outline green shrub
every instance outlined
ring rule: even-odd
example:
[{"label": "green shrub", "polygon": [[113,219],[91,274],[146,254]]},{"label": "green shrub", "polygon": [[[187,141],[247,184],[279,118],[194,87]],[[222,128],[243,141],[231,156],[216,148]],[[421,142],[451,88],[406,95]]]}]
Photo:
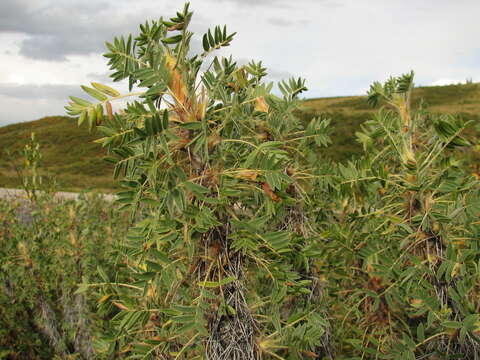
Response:
[{"label": "green shrub", "polygon": [[103,318],[95,315],[95,301],[76,291],[80,282],[96,283],[102,281],[97,272],[97,267],[102,266],[107,272],[112,269],[114,250],[118,245],[118,240],[125,231],[126,220],[117,214],[111,204],[93,195],[82,195],[78,201],[67,201],[55,200],[52,193],[44,191],[50,189],[50,183],[39,174],[41,154],[39,146],[32,135],[32,142],[25,147],[24,154],[26,167],[22,173],[26,197],[0,201],[0,358],[17,359],[51,359],[55,357],[94,359],[93,339],[96,332],[103,329]]},{"label": "green shrub", "polygon": [[384,84],[374,83],[369,93],[369,102],[384,105],[373,119],[365,122],[357,136],[367,154],[359,161],[317,170],[319,178],[325,177],[316,187],[325,190],[317,194],[317,228],[325,237],[321,260],[328,312],[331,316],[337,357],[341,359],[373,358],[386,359],[432,359],[477,358],[480,354],[479,338],[480,322],[478,289],[479,239],[480,229],[478,219],[480,214],[479,183],[468,168],[461,150],[471,145],[461,134],[467,125],[461,118],[448,115],[432,115],[421,109],[412,113],[410,99],[413,83],[413,73],[397,78],[393,78]]},{"label": "green shrub", "polygon": [[[130,212],[129,232],[106,246],[116,250],[107,256],[105,250],[87,246],[81,258],[75,252],[67,260],[56,253],[70,249],[64,242],[69,231],[60,231],[62,242],[57,243],[57,228],[72,226],[73,218],[43,219],[41,228],[25,230],[8,237],[4,260],[3,284],[12,276],[23,280],[26,299],[61,299],[63,293],[71,294],[63,312],[71,310],[75,294],[85,298],[83,324],[91,324],[88,344],[95,344],[96,358],[165,359],[429,359],[479,358],[480,354],[479,269],[480,260],[479,184],[465,160],[464,150],[471,148],[472,138],[463,133],[468,124],[461,116],[430,114],[422,106],[412,111],[413,73],[372,85],[368,98],[371,105],[383,107],[356,134],[365,154],[341,165],[324,159],[322,147],[329,144],[329,119],[300,119],[298,95],[306,88],[302,79],[279,83],[281,97],[271,94],[272,85],[261,82],[267,71],[259,62],[240,66],[230,58],[212,57],[211,53],[233,41],[226,28],[217,27],[203,36],[204,52],[192,56],[189,47],[193,34],[187,30],[192,15],[187,4],[174,18],[142,24],[138,37],[116,38],[106,53],[114,81],[128,79],[131,93],[123,94],[98,82],[83,88],[95,101],[73,98],[66,110],[105,135],[100,141],[109,151],[115,177],[122,177],[123,191],[118,193],[118,203]],[[65,314],[60,341],[41,356],[65,356],[79,332],[72,332]],[[121,112],[112,113],[111,101],[136,96]],[[39,332],[35,338],[16,344],[29,351],[46,334]],[[11,316],[7,327],[27,332],[31,325],[25,320],[14,327]],[[59,269],[78,274],[71,282],[60,277]],[[22,246],[23,231],[32,231],[30,244]],[[90,276],[79,278],[79,264]],[[94,299],[99,307],[95,316],[92,309]],[[37,273],[46,285],[40,289]],[[72,349],[82,357],[94,356]],[[18,315],[27,304],[14,309]],[[52,323],[43,315],[43,325]],[[97,275],[92,269],[101,262]]]},{"label": "green shrub", "polygon": [[[98,101],[94,103],[74,97],[66,110],[79,117],[79,123],[87,121],[106,135],[99,141],[110,150],[115,167],[114,176],[123,176],[124,191],[118,193],[119,201],[134,214],[141,213],[141,220],[130,229],[125,246],[125,266],[118,269],[119,276],[130,279],[127,284],[106,286],[104,307],[117,306],[121,311],[111,322],[114,336],[105,336],[102,341],[105,356],[136,358],[254,359],[270,357],[300,359],[309,354],[328,352],[328,320],[322,315],[316,293],[317,281],[310,268],[311,261],[319,252],[319,245],[303,207],[309,202],[313,179],[309,172],[316,159],[316,148],[328,144],[328,120],[313,119],[306,126],[294,115],[300,104],[296,96],[306,89],[301,78],[279,83],[281,97],[271,94],[272,85],[261,82],[267,70],[255,61],[241,67],[231,58],[210,57],[212,52],[229,45],[234,35],[228,33],[226,27],[216,27],[203,36],[203,52],[193,56],[188,48],[193,34],[187,29],[192,15],[187,4],[175,18],[144,23],[138,37],[116,38],[112,44],[107,42],[109,63],[114,80],[128,79],[129,84],[144,90],[124,95],[109,87],[96,83],[82,89]],[[110,102],[131,95],[139,96],[121,112],[112,115]]]}]

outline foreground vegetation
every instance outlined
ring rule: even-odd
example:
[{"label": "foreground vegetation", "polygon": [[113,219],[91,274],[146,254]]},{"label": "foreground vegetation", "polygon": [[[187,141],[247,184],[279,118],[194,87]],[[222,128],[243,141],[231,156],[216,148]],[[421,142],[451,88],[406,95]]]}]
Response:
[{"label": "foreground vegetation", "polygon": [[72,354],[77,354],[74,358],[91,359],[96,358],[94,354],[94,336],[105,331],[103,324],[111,317],[96,313],[96,300],[75,292],[81,282],[100,283],[104,281],[104,273],[109,273],[113,268],[114,252],[125,233],[128,220],[116,212],[115,208],[96,197],[86,196],[79,201],[55,202],[47,194],[32,203],[22,200],[12,202],[0,201],[0,256],[1,260],[0,275],[0,359],[65,359]]},{"label": "foreground vegetation", "polygon": [[[115,205],[88,198],[76,203],[55,204],[35,191],[42,175],[30,160],[23,181],[35,209],[30,218],[19,218],[14,204],[2,204],[2,262],[0,302],[4,305],[2,355],[16,358],[185,359],[474,359],[480,357],[480,222],[480,183],[470,164],[477,143],[471,125],[464,117],[430,112],[413,98],[413,73],[372,85],[366,100],[377,109],[355,133],[363,153],[341,164],[322,155],[328,151],[332,132],[329,118],[302,119],[300,93],[305,90],[303,79],[291,79],[280,84],[282,96],[275,96],[262,80],[267,71],[258,62],[239,67],[232,59],[212,57],[211,52],[230,43],[234,37],[219,27],[203,36],[204,52],[192,58],[189,54],[189,22],[192,15],[187,6],[174,18],[143,25],[137,38],[116,38],[106,54],[115,80],[126,78],[144,93],[121,113],[111,112],[111,101],[129,96],[97,82],[83,89],[94,99],[73,98],[66,110],[104,135],[100,141],[107,149],[122,188]],[[27,159],[40,159],[33,144],[23,152]]]}]

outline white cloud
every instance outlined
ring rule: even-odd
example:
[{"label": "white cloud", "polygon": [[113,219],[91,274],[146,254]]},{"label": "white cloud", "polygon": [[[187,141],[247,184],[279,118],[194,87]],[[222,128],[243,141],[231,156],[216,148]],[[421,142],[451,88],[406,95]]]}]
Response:
[{"label": "white cloud", "polygon": [[[261,60],[270,71],[270,79],[277,80],[290,76],[306,77],[309,91],[305,96],[310,97],[359,94],[367,90],[370,82],[406,72],[412,69],[417,73],[416,83],[422,85],[464,82],[466,78],[480,81],[480,47],[477,40],[480,24],[477,19],[480,8],[479,0],[424,0],[413,2],[390,0],[322,0],[299,0],[295,2],[266,0],[191,0],[191,7],[195,13],[191,27],[201,34],[210,26],[227,24],[229,31],[239,32],[231,46],[221,52],[225,55],[233,54],[234,58]],[[183,1],[154,2],[149,0],[128,1],[124,0],[107,0],[86,6],[84,1],[74,0],[67,2],[60,0],[1,0],[0,24],[0,84],[36,85],[40,86],[55,85],[76,86],[100,78],[107,72],[106,61],[101,55],[102,43],[116,34],[129,32],[135,29],[140,19],[174,15],[174,11],[183,8]],[[41,104],[34,100],[27,105],[19,97],[1,95],[0,100],[0,123],[31,120],[45,114],[57,114],[63,111],[58,98],[45,99]],[[25,8],[18,12],[17,1]]]},{"label": "white cloud", "polygon": [[429,86],[441,86],[454,84],[465,83],[466,81],[466,79],[461,80],[459,79],[454,79],[443,78],[436,80],[429,84]]}]

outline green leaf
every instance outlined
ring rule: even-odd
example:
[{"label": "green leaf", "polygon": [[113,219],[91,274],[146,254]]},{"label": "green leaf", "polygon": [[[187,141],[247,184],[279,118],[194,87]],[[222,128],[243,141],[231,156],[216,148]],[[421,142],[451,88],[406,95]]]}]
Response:
[{"label": "green leaf", "polygon": [[162,39],[162,42],[165,44],[175,44],[181,41],[183,37],[182,35],[176,35],[171,37]]},{"label": "green leaf", "polygon": [[161,123],[162,130],[164,130],[168,129],[169,121],[169,115],[168,110],[164,110],[162,118],[162,125]]},{"label": "green leaf", "polygon": [[180,127],[190,130],[198,130],[202,129],[202,123],[197,121],[193,121],[195,122],[189,122],[181,124],[180,123]]},{"label": "green leaf", "polygon": [[82,124],[87,118],[88,111],[87,113],[87,111],[83,111],[80,115],[78,121],[78,126],[82,125]]},{"label": "green leaf", "polygon": [[213,288],[223,286],[228,284],[236,280],[235,277],[230,276],[230,277],[225,278],[220,281],[202,281],[198,283],[200,285],[199,286],[207,288]]},{"label": "green leaf", "polygon": [[94,107],[90,107],[88,111],[88,115],[89,129],[92,130],[96,123],[97,112],[96,111]]},{"label": "green leaf", "polygon": [[417,341],[419,342],[423,342],[425,339],[425,331],[423,323],[420,323],[417,327]]},{"label": "green leaf", "polygon": [[221,42],[221,31],[219,26],[216,26],[215,29],[214,34],[215,32],[215,41],[217,44]]},{"label": "green leaf", "polygon": [[204,51],[208,51],[210,47],[209,44],[207,35],[206,32],[203,36],[202,42]]},{"label": "green leaf", "polygon": [[269,244],[275,251],[283,250],[287,249],[289,247],[290,239],[290,233],[286,231],[279,231],[275,232],[271,232],[260,235],[259,236]]},{"label": "green leaf", "polygon": [[97,125],[101,123],[103,120],[103,106],[101,104],[97,104],[96,109],[96,121]]},{"label": "green leaf", "polygon": [[81,85],[81,88],[87,93],[94,98],[101,101],[105,101],[109,98],[102,93],[101,92],[83,85]]},{"label": "green leaf", "polygon": [[170,258],[165,254],[155,249],[150,249],[150,254],[157,260],[164,265],[168,265],[172,262]]},{"label": "green leaf", "polygon": [[462,327],[462,323],[455,321],[444,321],[446,322],[442,322],[441,325],[446,328],[460,329]]},{"label": "green leaf", "polygon": [[74,96],[70,96],[69,98],[76,104],[80,105],[84,107],[88,107],[92,105],[92,103],[88,101]]},{"label": "green leaf", "polygon": [[146,262],[147,266],[150,271],[162,272],[164,268],[163,267],[163,266],[155,262],[149,261],[147,260]]},{"label": "green leaf", "polygon": [[137,279],[144,280],[148,281],[149,280],[153,279],[156,275],[156,273],[154,272],[145,272],[143,273],[138,273],[134,275]]},{"label": "green leaf", "polygon": [[116,97],[118,97],[122,94],[116,90],[106,85],[95,82],[91,82],[91,84],[94,88],[103,93],[109,96]]},{"label": "green leaf", "polygon": [[215,42],[214,38],[211,33],[210,28],[207,33],[208,34],[208,38],[210,46],[212,47],[216,45]]},{"label": "green leaf", "polygon": [[211,191],[207,188],[203,186],[190,181],[188,181],[184,183],[184,184],[187,189],[196,194],[201,194],[199,195],[205,194],[210,192]]}]

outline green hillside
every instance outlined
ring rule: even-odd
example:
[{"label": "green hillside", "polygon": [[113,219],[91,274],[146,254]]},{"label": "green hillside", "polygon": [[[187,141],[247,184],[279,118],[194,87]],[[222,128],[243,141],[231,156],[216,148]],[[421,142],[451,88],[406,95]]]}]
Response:
[{"label": "green hillside", "polygon": [[53,116],[34,121],[9,125],[0,128],[0,187],[18,187],[20,183],[15,167],[18,163],[19,153],[30,139],[30,133],[35,132],[37,140],[40,142],[43,156],[42,167],[56,178],[60,188],[64,190],[96,189],[102,191],[110,191],[114,186],[111,175],[113,170],[112,166],[102,159],[107,152],[99,145],[92,141],[100,136],[89,133],[86,127],[79,128],[71,118],[58,116]]},{"label": "green hillside", "polygon": [[[105,153],[101,146],[93,142],[97,135],[88,133],[86,127],[78,128],[75,121],[66,117],[55,116],[33,121],[0,127],[0,187],[19,187],[19,181],[12,163],[12,158],[6,155],[4,151],[19,152],[30,138],[30,133],[34,130],[41,145],[44,158],[43,164],[45,169],[56,177],[61,189],[68,190],[93,189],[104,191],[110,191],[115,188],[111,175],[113,170],[110,164],[102,160]],[[313,99],[306,100],[304,108],[300,116],[307,121],[312,117],[321,115],[331,118],[334,129],[332,137],[333,145],[326,149],[324,155],[331,159],[342,160],[359,153],[362,148],[356,143],[355,134],[361,123],[369,118],[376,111],[367,104],[365,96],[351,96]],[[413,106],[418,107],[421,100],[431,112],[458,114],[466,119],[474,119],[477,127],[480,119],[480,84],[455,85],[417,88],[414,92]]]}]

